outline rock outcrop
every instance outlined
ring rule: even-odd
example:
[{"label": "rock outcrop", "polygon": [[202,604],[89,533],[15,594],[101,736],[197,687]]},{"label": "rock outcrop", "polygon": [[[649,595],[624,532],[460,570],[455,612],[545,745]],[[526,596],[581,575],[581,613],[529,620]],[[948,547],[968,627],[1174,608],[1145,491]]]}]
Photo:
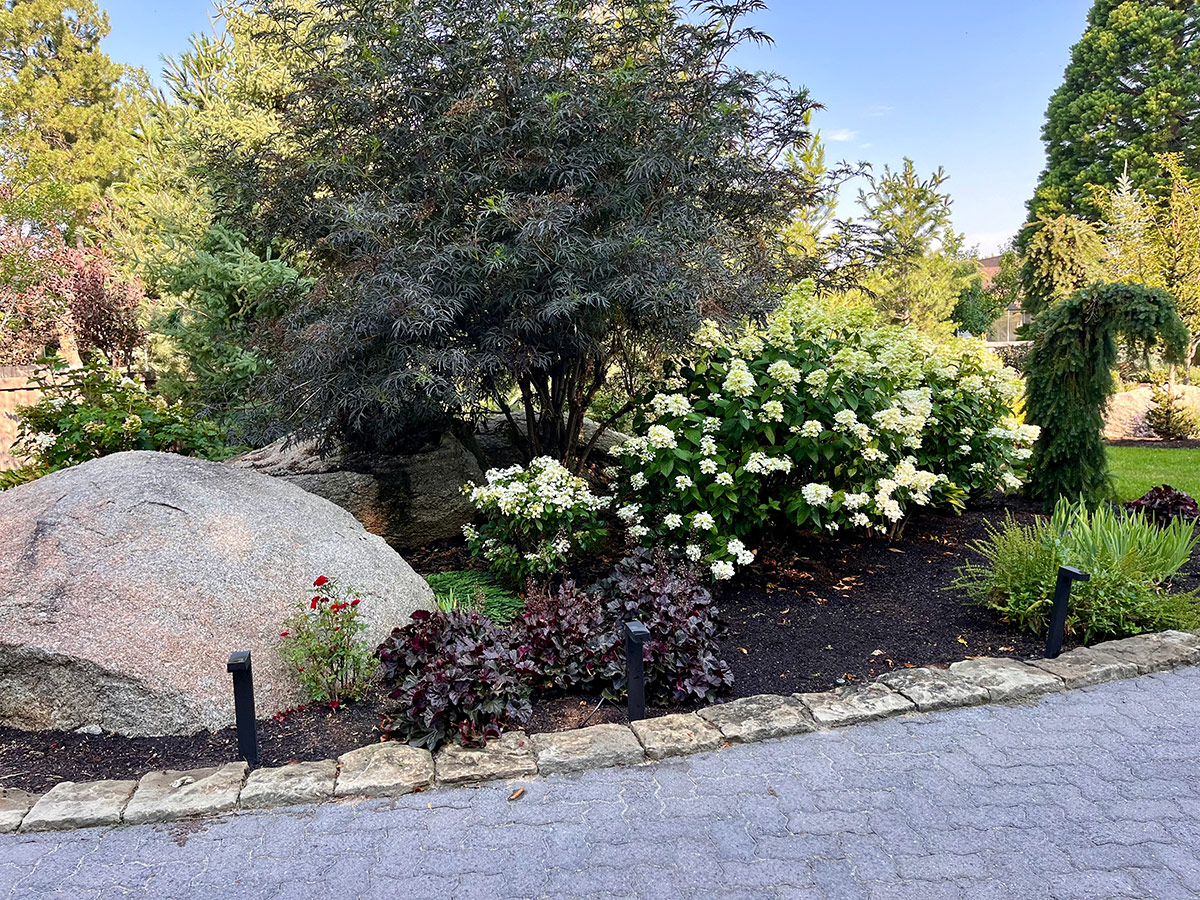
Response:
[{"label": "rock outcrop", "polygon": [[24,728],[101,729],[129,735],[181,734],[225,726],[233,721],[232,691],[225,664],[232,650],[252,650],[257,710],[262,717],[307,701],[276,651],[281,623],[310,592],[315,576],[328,575],[363,590],[369,642],[378,643],[417,608],[433,608],[432,590],[397,553],[335,505],[282,480],[220,464],[161,453],[127,452],[91,461],[0,493],[0,622],[0,723]]}]

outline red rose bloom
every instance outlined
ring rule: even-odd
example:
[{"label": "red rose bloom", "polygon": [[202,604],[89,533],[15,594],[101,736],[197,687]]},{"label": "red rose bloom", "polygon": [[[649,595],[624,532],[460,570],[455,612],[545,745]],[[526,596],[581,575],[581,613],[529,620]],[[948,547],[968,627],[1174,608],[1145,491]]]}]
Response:
[{"label": "red rose bloom", "polygon": [[319,599],[318,597],[313,597],[310,604],[310,609],[315,610],[317,607]]},{"label": "red rose bloom", "polygon": [[350,606],[356,606],[362,601],[358,598],[356,598],[351,601]]},{"label": "red rose bloom", "polygon": [[314,581],[314,586],[318,587],[322,586],[327,583],[329,579],[325,576],[322,575]]},{"label": "red rose bloom", "polygon": [[290,632],[286,631],[279,632],[281,637],[286,637],[290,636]]}]

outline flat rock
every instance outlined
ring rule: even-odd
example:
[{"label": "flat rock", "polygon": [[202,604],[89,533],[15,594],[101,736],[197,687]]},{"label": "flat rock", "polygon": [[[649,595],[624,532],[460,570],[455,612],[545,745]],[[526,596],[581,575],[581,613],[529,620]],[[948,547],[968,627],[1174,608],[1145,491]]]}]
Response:
[{"label": "flat rock", "polygon": [[1092,649],[1135,664],[1141,674],[1168,670],[1183,665],[1193,664],[1200,660],[1200,649],[1195,635],[1176,631],[1144,634],[1093,645]]},{"label": "flat rock", "polygon": [[220,767],[185,771],[158,771],[149,773],[142,777],[132,798],[124,811],[123,820],[126,824],[144,824],[176,821],[196,816],[218,814],[236,809],[240,790],[250,768],[246,762],[233,762]]},{"label": "flat rock", "polygon": [[132,780],[105,780],[85,783],[61,782],[37,800],[20,825],[20,831],[27,832],[69,829],[119,824],[124,810],[138,783]]},{"label": "flat rock", "polygon": [[333,759],[311,762],[303,762],[276,768],[264,768],[253,771],[242,788],[239,804],[242,808],[265,808],[306,803],[316,803],[331,799],[334,795],[337,764]]},{"label": "flat rock", "polygon": [[389,741],[357,749],[342,755],[338,760],[340,770],[335,789],[336,797],[397,797],[431,785],[434,775],[434,761],[429,751],[393,741]]},{"label": "flat rock", "polygon": [[1068,688],[1084,687],[1114,680],[1137,676],[1139,667],[1134,663],[1097,650],[1093,648],[1081,647],[1067,652],[1054,659],[1039,659],[1029,661],[1030,665],[1061,678]]},{"label": "flat rock", "polygon": [[998,702],[1030,698],[1063,689],[1064,685],[1062,679],[1045,671],[1010,658],[982,658],[954,662],[950,667],[951,673],[987,690],[991,701]]},{"label": "flat rock", "polygon": [[914,668],[894,671],[881,676],[878,680],[913,702],[920,711],[926,712],[985,703],[990,699],[988,690],[944,670],[928,668]]},{"label": "flat rock", "polygon": [[664,716],[641,720],[631,723],[631,729],[644,749],[646,757],[654,761],[669,757],[718,749],[724,742],[721,732],[716,726],[694,714],[672,714]]},{"label": "flat rock", "polygon": [[443,784],[455,784],[517,778],[537,774],[537,765],[531,740],[523,731],[505,732],[501,737],[487,742],[483,748],[471,748],[448,744],[435,755],[436,780]]},{"label": "flat rock", "polygon": [[311,592],[313,580],[322,574],[363,590],[364,640],[374,647],[416,610],[434,608],[433,591],[383,539],[367,533],[349,513],[280,479],[217,463],[160,452],[122,452],[69,467],[0,494],[0,620],[6,624],[0,647],[0,724],[31,730],[96,728],[129,736],[183,734],[225,727],[235,719],[227,659],[234,650],[252,650],[257,714],[261,719],[308,701],[305,692],[277,650],[282,623]]},{"label": "flat rock", "polygon": [[643,748],[630,728],[616,724],[602,724],[570,731],[533,735],[533,741],[539,771],[543,774],[568,773],[598,768],[639,763],[644,759]]},{"label": "flat rock", "polygon": [[796,698],[765,694],[742,698],[700,710],[698,715],[718,727],[725,739],[733,743],[749,742],[781,737],[814,730],[814,724],[805,705]]},{"label": "flat rock", "polygon": [[872,721],[915,710],[915,703],[881,683],[875,682],[870,684],[846,686],[830,692],[797,694],[796,698],[805,704],[817,725],[828,727],[838,727],[863,722]]},{"label": "flat rock", "polygon": [[0,834],[15,832],[26,814],[37,800],[39,796],[19,790],[0,788]]}]

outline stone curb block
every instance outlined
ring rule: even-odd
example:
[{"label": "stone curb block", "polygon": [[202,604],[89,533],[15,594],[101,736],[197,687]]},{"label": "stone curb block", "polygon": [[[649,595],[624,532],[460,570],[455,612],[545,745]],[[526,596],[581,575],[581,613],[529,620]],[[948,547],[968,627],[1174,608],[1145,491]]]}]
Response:
[{"label": "stone curb block", "polygon": [[1065,653],[1054,659],[1042,659],[1030,661],[1030,665],[1061,678],[1067,688],[1079,688],[1136,676],[1138,672],[1137,665],[1093,648],[1081,647]]},{"label": "stone curb block", "polygon": [[38,795],[14,789],[0,789],[0,834],[11,833],[16,831],[31,808],[38,799]]},{"label": "stone curb block", "polygon": [[978,703],[1028,699],[1066,688],[1082,687],[1200,662],[1200,634],[1166,631],[1075,649],[1051,661],[984,658],[956,661],[947,670],[927,668],[895,671],[870,684],[846,686],[830,692],[746,697],[686,714],[675,714],[624,725],[602,724],[572,731],[528,736],[523,731],[509,732],[479,748],[446,747],[436,754],[391,741],[351,751],[339,758],[257,770],[246,776],[248,766],[242,762],[187,772],[150,772],[139,781],[60,782],[40,797],[17,790],[0,788],[0,834],[173,821],[243,808],[257,809],[351,797],[396,797],[437,784],[446,786],[578,771],[714,750],[729,743],[750,742],[883,719],[895,715]]},{"label": "stone curb block", "polygon": [[123,821],[128,824],[145,824],[177,821],[195,816],[219,814],[235,809],[250,767],[244,761],[215,768],[186,771],[160,771],[148,773],[140,781],[123,814]]},{"label": "stone curb block", "polygon": [[566,732],[537,734],[532,737],[540,774],[564,774],[599,768],[639,763],[644,760],[643,747],[630,727],[614,724],[602,724]]},{"label": "stone curb block", "polygon": [[669,715],[636,721],[631,724],[632,731],[644,749],[647,758],[653,760],[718,749],[724,742],[721,732],[717,727],[694,713]]},{"label": "stone curb block", "polygon": [[718,727],[723,737],[732,743],[752,742],[813,731],[815,726],[806,706],[794,697],[764,694],[739,699],[700,710],[697,715]]},{"label": "stone curb block", "polygon": [[796,694],[796,698],[803,702],[818,725],[828,727],[839,727],[878,720],[887,717],[916,710],[915,703],[883,684],[876,682],[870,684],[841,687],[832,692]]},{"label": "stone curb block", "polygon": [[915,668],[889,672],[877,680],[909,699],[919,711],[926,712],[985,703],[990,699],[989,692],[984,688],[947,671],[929,668]]},{"label": "stone curb block", "polygon": [[119,824],[125,807],[139,783],[132,780],[104,780],[84,783],[61,782],[39,798],[21,823],[20,831],[29,832],[70,829]]},{"label": "stone curb block", "polygon": [[276,768],[260,768],[251,773],[242,789],[239,804],[243,809],[257,809],[323,801],[333,799],[335,780],[337,776],[337,763],[333,759],[311,762],[300,762]]},{"label": "stone curb block", "polygon": [[397,797],[431,786],[434,775],[434,761],[430,751],[395,742],[385,742],[351,751],[338,757],[339,771],[335,788],[335,797]]},{"label": "stone curb block", "polygon": [[469,748],[451,745],[440,750],[434,759],[437,784],[451,785],[525,777],[538,774],[537,764],[530,739],[523,731],[513,731],[487,742],[484,748]]},{"label": "stone curb block", "polygon": [[949,671],[953,674],[985,689],[991,702],[1001,702],[1031,698],[1062,690],[1064,686],[1063,680],[1058,676],[1011,658],[981,658],[956,662],[951,665]]}]

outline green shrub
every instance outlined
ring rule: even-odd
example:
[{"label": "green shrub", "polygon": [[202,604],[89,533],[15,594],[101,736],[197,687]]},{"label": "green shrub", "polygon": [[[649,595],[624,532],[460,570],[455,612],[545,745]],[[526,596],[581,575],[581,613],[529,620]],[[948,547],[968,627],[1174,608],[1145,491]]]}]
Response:
[{"label": "green shrub", "polygon": [[103,359],[93,360],[78,368],[70,368],[58,358],[48,359],[29,381],[42,393],[35,405],[18,408],[19,429],[13,452],[30,460],[23,472],[33,477],[113,453],[132,450],[153,450],[220,459],[229,454],[220,428],[209,421],[195,417],[186,407],[150,393],[145,385],[111,368]]},{"label": "green shrub", "polygon": [[634,540],[677,548],[695,562],[704,559],[717,580],[732,577],[735,566],[752,563],[753,553],[745,544],[773,522],[831,531],[850,528],[894,533],[909,507],[937,503],[961,508],[965,498],[1018,487],[1036,430],[1019,424],[1012,414],[1021,382],[977,341],[954,339],[938,343],[913,328],[875,327],[856,310],[829,310],[813,300],[811,283],[788,299],[765,326],[729,336],[709,322],[697,337],[697,351],[669,371],[661,392],[642,398],[634,415],[634,437],[619,449],[625,465],[619,514]]},{"label": "green shrub", "polygon": [[1167,385],[1155,383],[1152,387],[1152,404],[1145,417],[1145,423],[1160,439],[1168,441],[1185,440],[1195,435],[1200,429],[1200,423],[1195,412],[1185,404],[1181,393],[1173,390]]},{"label": "green shrub", "polygon": [[989,536],[971,546],[983,561],[962,566],[953,587],[1022,628],[1040,635],[1047,631],[1058,567],[1066,564],[1090,573],[1091,580],[1074,585],[1067,622],[1067,632],[1087,642],[1166,628],[1194,629],[1200,622],[1196,593],[1167,593],[1162,585],[1187,562],[1199,538],[1190,522],[1179,519],[1161,528],[1139,513],[1119,512],[1105,505],[1090,513],[1082,501],[1073,504],[1059,503],[1052,516],[1027,525],[1016,522],[1010,514],[1000,528],[989,526]]},{"label": "green shrub", "polygon": [[538,457],[527,467],[516,466],[487,471],[485,485],[469,485],[463,488],[484,520],[478,526],[466,525],[463,532],[473,553],[482,558],[493,571],[516,583],[532,576],[547,576],[555,572],[573,553],[590,550],[599,544],[608,533],[599,515],[611,501],[593,494],[585,480],[572,474],[558,462],[547,457]]},{"label": "green shrub", "polygon": [[525,602],[495,578],[485,573],[456,570],[431,574],[425,578],[433,591],[439,608],[444,612],[465,611],[478,611],[497,624],[506,624],[522,612]]}]

